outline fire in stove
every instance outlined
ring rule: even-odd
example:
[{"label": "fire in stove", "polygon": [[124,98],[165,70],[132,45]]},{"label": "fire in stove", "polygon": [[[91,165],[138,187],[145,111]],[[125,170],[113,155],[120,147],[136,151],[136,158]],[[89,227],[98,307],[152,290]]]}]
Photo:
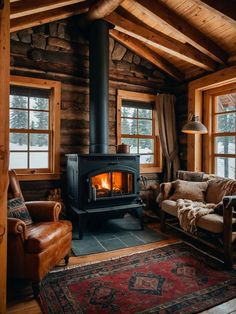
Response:
[{"label": "fire in stove", "polygon": [[131,173],[123,172],[106,172],[108,173],[103,173],[92,177],[92,187],[93,193],[96,198],[111,197],[125,195],[134,193],[133,192],[133,176]]}]

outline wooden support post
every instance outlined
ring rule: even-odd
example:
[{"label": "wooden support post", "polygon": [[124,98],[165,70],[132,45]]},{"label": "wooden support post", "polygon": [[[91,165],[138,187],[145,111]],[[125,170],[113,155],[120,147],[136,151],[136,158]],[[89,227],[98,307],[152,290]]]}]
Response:
[{"label": "wooden support post", "polygon": [[6,263],[7,241],[7,198],[8,176],[9,145],[9,93],[10,61],[10,7],[9,0],[5,0],[2,9],[0,9],[0,73],[1,77],[0,82],[0,153],[0,226],[2,226],[2,230],[0,238],[0,314],[6,313]]}]

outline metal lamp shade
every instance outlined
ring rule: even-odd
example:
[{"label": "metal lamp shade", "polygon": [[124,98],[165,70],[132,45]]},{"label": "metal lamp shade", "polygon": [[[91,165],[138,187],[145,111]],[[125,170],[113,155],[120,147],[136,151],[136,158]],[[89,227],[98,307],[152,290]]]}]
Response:
[{"label": "metal lamp shade", "polygon": [[206,127],[199,121],[199,117],[193,115],[191,121],[190,121],[186,124],[184,126],[182,130],[183,133],[194,134],[206,134],[208,131]]}]

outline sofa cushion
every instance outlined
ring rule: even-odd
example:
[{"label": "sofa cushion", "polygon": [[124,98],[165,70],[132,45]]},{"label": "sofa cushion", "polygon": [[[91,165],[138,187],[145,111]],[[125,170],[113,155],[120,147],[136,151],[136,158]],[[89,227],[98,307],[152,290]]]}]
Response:
[{"label": "sofa cushion", "polygon": [[165,212],[176,217],[177,217],[177,212],[176,201],[172,200],[164,200],[161,205],[161,209]]},{"label": "sofa cushion", "polygon": [[22,220],[27,225],[29,225],[33,223],[32,219],[28,210],[23,199],[19,197],[18,198],[14,198],[9,200],[7,204],[8,206],[8,217],[16,218]]},{"label": "sofa cushion", "polygon": [[205,192],[207,188],[208,184],[207,182],[195,182],[179,180],[176,180],[174,184],[175,191],[173,195],[170,198],[170,200],[184,199],[188,199],[194,201],[202,201],[202,203],[205,199]]},{"label": "sofa cushion", "polygon": [[[211,213],[213,214],[208,214],[199,218],[196,225],[198,227],[213,233],[222,233],[223,231],[223,217],[217,214]],[[177,209],[176,202],[172,200],[166,200],[162,202],[162,210],[167,213],[173,216],[177,217]],[[232,223],[235,224],[236,222],[236,218],[232,218]]]},{"label": "sofa cushion", "polygon": [[30,226],[27,229],[28,238],[26,242],[26,251],[29,253],[37,253],[41,252],[58,241],[59,240],[72,231],[72,226],[70,222],[68,221],[61,220],[59,221],[53,222],[49,222],[37,223]]},{"label": "sofa cushion", "polygon": [[222,202],[223,197],[227,195],[232,195],[236,194],[236,180],[230,179],[220,178],[216,178],[218,179],[213,179],[209,181],[208,182],[208,187],[206,193],[205,199],[206,203],[213,203],[218,204],[221,200]]},{"label": "sofa cushion", "polygon": [[186,170],[178,170],[177,173],[177,179],[188,181],[197,182],[201,182],[203,181],[204,173],[205,172],[184,171]]}]

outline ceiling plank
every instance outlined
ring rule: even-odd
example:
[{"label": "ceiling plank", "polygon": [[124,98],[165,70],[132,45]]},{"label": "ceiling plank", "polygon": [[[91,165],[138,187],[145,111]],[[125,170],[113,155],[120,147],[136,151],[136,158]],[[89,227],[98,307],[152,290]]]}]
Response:
[{"label": "ceiling plank", "polygon": [[17,31],[31,27],[32,27],[47,23],[66,18],[79,14],[87,12],[90,4],[91,4],[92,0],[87,0],[80,3],[68,6],[61,8],[51,10],[30,15],[31,16],[23,17],[11,20],[10,29],[11,32]]},{"label": "ceiling plank", "polygon": [[191,41],[190,43],[199,45],[200,47],[204,48],[205,52],[209,52],[213,58],[217,61],[221,63],[226,63],[228,57],[226,52],[209,38],[206,36],[192,25],[180,17],[172,10],[171,10],[164,4],[159,1],[147,0],[136,0],[142,7],[147,9],[147,14],[151,12],[160,18],[184,36]]},{"label": "ceiling plank", "polygon": [[212,9],[220,13],[229,18],[229,20],[236,22],[236,1],[234,0],[193,0],[199,5],[204,5],[211,9]]},{"label": "ceiling plank", "polygon": [[116,40],[138,55],[145,59],[151,63],[179,81],[183,81],[185,75],[181,72],[171,64],[158,54],[147,47],[140,41],[116,30],[110,30],[110,35]]},{"label": "ceiling plank", "polygon": [[141,26],[138,18],[136,23],[125,18],[114,12],[104,19],[115,25],[116,29],[121,31],[138,39],[153,46],[169,53],[179,58],[206,70],[211,71],[216,69],[216,63],[209,57],[205,55],[194,47],[187,43],[183,43],[172,38],[162,33],[148,27]]},{"label": "ceiling plank", "polygon": [[24,1],[19,1],[11,3],[10,8],[10,18],[12,19],[34,14],[58,8],[65,6],[74,4],[82,2],[84,0],[40,0],[36,5],[34,1],[30,0],[22,0]]}]

